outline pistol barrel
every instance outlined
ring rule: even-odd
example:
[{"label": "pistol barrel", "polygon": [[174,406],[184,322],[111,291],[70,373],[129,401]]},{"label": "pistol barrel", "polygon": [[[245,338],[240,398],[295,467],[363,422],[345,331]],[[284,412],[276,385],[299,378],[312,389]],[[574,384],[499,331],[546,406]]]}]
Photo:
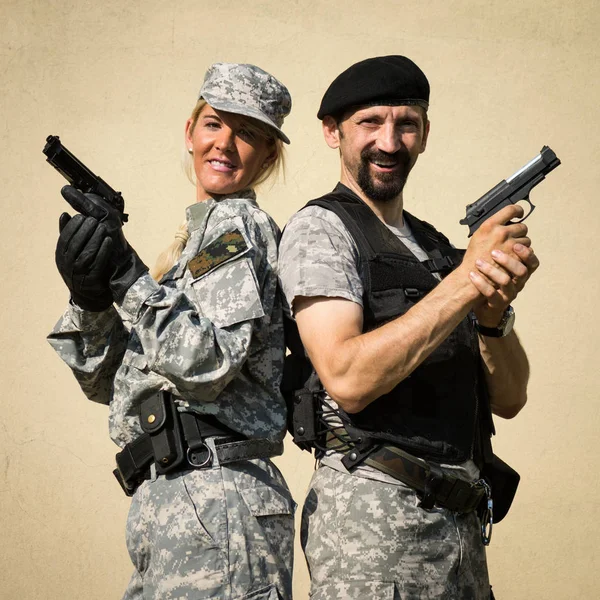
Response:
[{"label": "pistol barrel", "polygon": [[529,192],[544,179],[547,174],[562,163],[548,146],[544,146],[539,154],[507,179],[502,181],[476,201],[466,206],[466,215],[459,223],[469,225],[469,238],[484,221],[507,204],[514,204],[521,200],[526,200],[531,208],[530,212],[520,220],[524,220],[535,208],[529,199]]},{"label": "pistol barrel", "polygon": [[93,193],[99,195],[121,212],[123,222],[127,222],[128,216],[124,212],[124,202],[121,192],[116,191],[102,179],[96,175],[72,154],[67,148],[63,146],[58,136],[50,135],[47,139],[43,151],[47,158],[47,162],[63,175],[70,184],[84,193]]}]

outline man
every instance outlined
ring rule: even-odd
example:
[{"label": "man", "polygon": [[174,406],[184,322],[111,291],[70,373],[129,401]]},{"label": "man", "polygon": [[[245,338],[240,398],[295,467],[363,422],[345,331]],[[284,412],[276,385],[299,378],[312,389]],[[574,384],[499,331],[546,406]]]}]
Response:
[{"label": "man", "polygon": [[[286,226],[280,248],[280,278],[302,342],[322,387],[313,375],[295,397],[298,404],[311,391],[320,399],[317,435],[312,441],[320,458],[303,511],[302,542],[311,575],[312,600],[383,598],[491,598],[484,547],[491,533],[490,494],[506,513],[516,486],[517,474],[499,479],[493,465],[512,471],[492,455],[489,439],[493,430],[490,412],[512,419],[526,403],[528,361],[512,326],[514,313],[510,305],[539,265],[524,224],[508,223],[524,214],[518,206],[508,206],[486,221],[474,234],[463,256],[438,231],[403,210],[403,186],[419,155],[425,151],[430,127],[428,119],[429,83],[420,68],[404,56],[370,58],[352,66],[335,79],[325,94],[318,114],[327,144],[341,154],[341,179],[335,190],[297,213]],[[310,428],[303,425],[296,430],[296,440]]]}]

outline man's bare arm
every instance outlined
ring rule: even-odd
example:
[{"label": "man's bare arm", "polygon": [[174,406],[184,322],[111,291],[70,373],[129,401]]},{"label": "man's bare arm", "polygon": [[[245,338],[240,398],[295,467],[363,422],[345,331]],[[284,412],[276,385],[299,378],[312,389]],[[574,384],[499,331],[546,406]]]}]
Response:
[{"label": "man's bare arm", "polygon": [[[370,332],[362,334],[362,308],[355,303],[338,298],[312,297],[295,297],[294,309],[301,337],[313,364],[330,395],[348,412],[358,412],[384,393],[388,392],[420,365],[442,342],[475,305],[481,305],[487,300],[473,283],[478,269],[476,263],[477,257],[485,257],[492,264],[491,251],[501,247],[507,255],[517,242],[526,247],[531,242],[525,237],[527,230],[525,224],[502,226],[513,217],[513,207],[508,207],[487,221],[473,237],[461,266],[448,276],[431,292],[404,315]],[[499,286],[495,279],[505,272],[501,269],[494,269],[490,275],[479,275],[482,281]]]},{"label": "man's bare arm", "polygon": [[431,292],[404,315],[370,332],[362,333],[362,308],[356,303],[340,298],[312,297],[296,297],[294,304],[296,319],[303,343],[316,370],[329,394],[345,410],[351,413],[360,411],[378,397],[390,391],[426,359],[443,341],[468,313],[471,305],[478,295],[472,285],[451,286],[447,278]]},{"label": "man's bare arm", "polygon": [[[480,347],[486,370],[486,376],[492,410],[497,415],[506,418],[512,418],[522,409],[527,400],[527,385],[529,377],[529,365],[526,354],[515,332],[511,332],[508,336],[501,338],[480,336]],[[532,248],[517,244],[513,249],[514,255],[497,252],[492,253],[493,261],[478,261],[478,273],[473,274],[472,281],[485,299],[475,309],[476,316],[482,325],[490,327],[497,326],[505,309],[521,290],[540,263]],[[490,279],[497,281],[499,285],[495,286],[490,285]]]},{"label": "man's bare arm", "polygon": [[527,400],[527,385],[529,377],[529,363],[525,352],[515,332],[513,331],[504,338],[493,338],[480,336],[480,348],[485,367],[486,379],[490,396],[490,402],[493,413],[501,417],[509,419],[517,415],[524,406]]}]

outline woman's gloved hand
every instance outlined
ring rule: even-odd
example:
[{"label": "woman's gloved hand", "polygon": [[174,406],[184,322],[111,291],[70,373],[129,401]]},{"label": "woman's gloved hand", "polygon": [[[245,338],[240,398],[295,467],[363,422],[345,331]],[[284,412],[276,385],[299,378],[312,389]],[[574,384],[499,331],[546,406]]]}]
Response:
[{"label": "woman's gloved hand", "polygon": [[113,304],[113,296],[109,286],[109,279],[110,275],[109,262],[113,243],[104,226],[95,219],[79,214],[72,217],[64,212],[59,218],[59,237],[55,254],[56,264],[60,274],[70,291],[72,301],[78,306],[86,310],[98,312],[106,309]]},{"label": "woman's gloved hand", "polygon": [[118,302],[122,300],[130,286],[144,273],[149,269],[142,261],[127,241],[122,230],[122,213],[99,196],[94,194],[84,194],[72,186],[64,186],[61,191],[62,196],[76,211],[89,218],[93,218],[103,227],[107,237],[111,240],[111,251],[108,262],[109,279],[108,283],[113,299]]}]

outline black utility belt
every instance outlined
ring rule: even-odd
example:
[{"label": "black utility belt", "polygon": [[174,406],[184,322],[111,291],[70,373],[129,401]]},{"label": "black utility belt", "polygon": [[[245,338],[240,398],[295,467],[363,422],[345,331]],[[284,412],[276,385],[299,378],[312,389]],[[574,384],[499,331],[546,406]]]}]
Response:
[{"label": "black utility belt", "polygon": [[[408,453],[396,446],[373,443],[361,448],[360,445],[346,452],[342,462],[351,471],[360,464],[366,464],[398,480],[415,490],[421,499],[420,504],[421,508],[430,509],[435,505],[459,513],[468,513],[479,508],[483,500],[489,496],[489,486],[482,480],[467,482],[444,471],[436,465],[425,461]],[[338,449],[340,445],[339,438],[330,437],[327,441],[327,448]]]},{"label": "black utility belt", "polygon": [[381,446],[365,459],[365,463],[399,479],[417,491],[420,498],[420,506],[429,510],[435,505],[459,513],[467,513],[478,509],[483,499],[487,497],[489,488],[485,486],[483,481],[467,482],[430,463],[422,464],[418,459],[394,446]]},{"label": "black utility belt", "polygon": [[[117,469],[114,470],[114,474],[127,496],[132,496],[143,481],[150,478],[151,472],[150,468],[153,463],[158,474],[163,474],[192,469],[211,468],[216,458],[219,465],[245,460],[271,457],[281,455],[283,451],[283,442],[275,442],[265,439],[249,439],[219,423],[214,417],[179,411],[169,392],[159,392],[143,402],[140,411],[140,421],[144,434],[124,447],[116,456]],[[212,439],[216,457],[206,442],[208,438]]]}]

